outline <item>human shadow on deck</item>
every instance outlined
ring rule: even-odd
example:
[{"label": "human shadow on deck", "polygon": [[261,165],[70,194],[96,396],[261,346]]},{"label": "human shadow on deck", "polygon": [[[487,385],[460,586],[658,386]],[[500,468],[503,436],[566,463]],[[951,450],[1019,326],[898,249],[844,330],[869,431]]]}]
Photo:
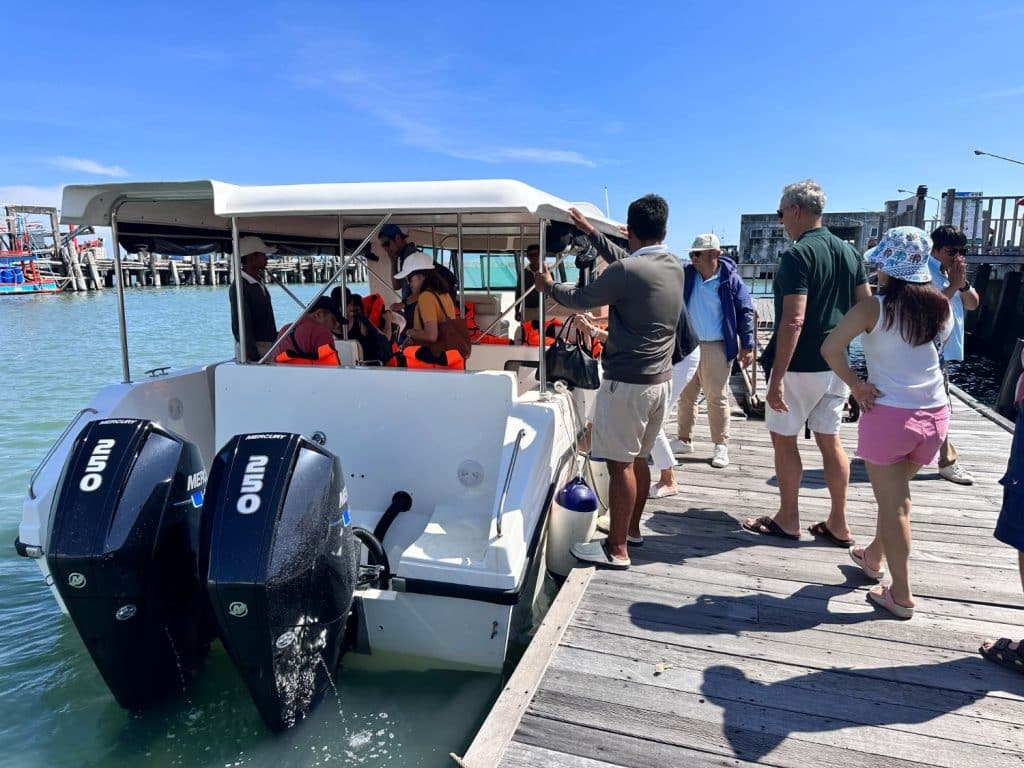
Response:
[{"label": "human shadow on deck", "polygon": [[629,608],[631,621],[649,631],[660,631],[692,635],[710,634],[717,635],[730,634],[737,635],[742,631],[777,632],[797,632],[825,625],[850,625],[879,620],[878,612],[862,610],[832,613],[827,602],[834,596],[850,592],[864,585],[863,581],[854,577],[839,585],[806,584],[792,594],[784,597],[761,593],[738,595],[700,594],[685,604],[678,607],[656,602],[633,602]]},{"label": "human shadow on deck", "polygon": [[[708,701],[724,709],[723,732],[737,759],[758,762],[793,734],[823,733],[854,727],[917,726],[972,704],[994,691],[1005,691],[1018,696],[1024,695],[1024,675],[1002,669],[976,656],[928,664],[874,668],[821,670],[770,683],[749,679],[743,670],[724,664],[705,669],[701,692]],[[967,752],[974,745],[984,745],[1017,753],[1021,743],[1012,724],[964,716],[962,723],[968,732],[951,732],[943,737],[960,743],[959,748]],[[889,755],[879,753],[879,764],[884,764]],[[994,735],[1005,729],[1006,739]],[[968,731],[977,723],[978,729],[973,735]]]},{"label": "human shadow on deck", "polygon": [[[823,489],[827,487],[824,475],[824,470],[820,468],[804,469],[800,487],[810,489]],[[850,484],[870,484],[863,461],[850,459]],[[773,473],[765,482],[769,486],[778,488],[778,479]]]}]

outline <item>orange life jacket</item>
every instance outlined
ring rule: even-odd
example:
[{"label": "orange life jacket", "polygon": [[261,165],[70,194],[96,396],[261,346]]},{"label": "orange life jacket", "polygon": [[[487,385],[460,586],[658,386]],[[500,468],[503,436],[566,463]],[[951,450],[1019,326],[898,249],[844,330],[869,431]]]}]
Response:
[{"label": "orange life jacket", "polygon": [[[524,345],[532,346],[539,346],[540,338],[537,321],[531,320],[522,323]],[[551,345],[555,337],[563,324],[563,321],[559,318],[554,318],[546,322],[545,329],[545,346]]]},{"label": "orange life jacket", "polygon": [[333,345],[323,344],[317,350],[315,355],[300,352],[294,349],[285,349],[277,353],[274,361],[280,364],[329,366],[338,367],[340,362],[337,352]]},{"label": "orange life jacket", "polygon": [[383,330],[384,326],[383,317],[383,313],[386,307],[383,298],[378,294],[369,294],[363,298],[362,302],[363,306],[363,312],[375,328]]},{"label": "orange life jacket", "polygon": [[448,350],[442,354],[447,362],[444,364],[427,361],[424,357],[431,358],[433,357],[427,348],[419,345],[406,346],[396,358],[398,367],[425,369],[465,370],[465,358],[456,350]]}]

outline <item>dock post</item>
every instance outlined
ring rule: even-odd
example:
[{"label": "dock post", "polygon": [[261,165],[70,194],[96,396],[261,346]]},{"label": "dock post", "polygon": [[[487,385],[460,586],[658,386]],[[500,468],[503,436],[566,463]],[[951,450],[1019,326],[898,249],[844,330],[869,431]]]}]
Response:
[{"label": "dock post", "polygon": [[992,269],[992,264],[982,264],[977,267],[972,284],[979,296],[980,303],[978,309],[966,314],[964,326],[967,332],[974,333],[979,325],[982,321],[986,312],[985,301],[985,295],[988,287]]},{"label": "dock post", "polygon": [[153,287],[161,287],[162,282],[157,265],[157,254],[153,252],[149,252],[149,262],[148,266],[152,281]]},{"label": "dock post", "polygon": [[171,281],[174,286],[180,286],[180,279],[177,267],[177,263],[173,259],[169,259],[168,261],[170,269],[170,273]]},{"label": "dock post", "polygon": [[192,261],[193,285],[200,286],[202,283],[201,262],[199,254],[193,254]]},{"label": "dock post", "polygon": [[305,283],[305,274],[304,276],[302,261],[301,256],[296,256],[296,266],[298,277],[298,281],[301,285]]},{"label": "dock post", "polygon": [[89,276],[92,282],[94,289],[99,290],[105,287],[103,281],[100,279],[95,260],[94,252],[90,250],[86,255],[86,264]]},{"label": "dock post", "polygon": [[1013,317],[1021,290],[1021,284],[1024,273],[1015,271],[1005,274],[1003,278],[1002,290],[996,307],[992,333],[989,342],[993,347],[997,358],[1004,359],[1010,345],[1009,339],[1004,338],[1010,334],[1004,334],[1000,329],[1014,329]]},{"label": "dock post", "polygon": [[209,285],[217,285],[216,271],[215,266],[215,254],[210,252],[209,257],[208,265],[209,269]]}]

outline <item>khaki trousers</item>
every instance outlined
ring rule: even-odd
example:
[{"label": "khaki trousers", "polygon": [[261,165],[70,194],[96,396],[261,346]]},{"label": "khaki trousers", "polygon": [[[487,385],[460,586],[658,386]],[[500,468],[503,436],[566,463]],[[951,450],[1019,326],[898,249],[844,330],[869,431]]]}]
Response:
[{"label": "khaki trousers", "polygon": [[696,374],[680,394],[677,412],[677,435],[682,441],[691,442],[698,411],[697,403],[701,388],[705,393],[711,437],[714,444],[727,444],[729,439],[730,419],[730,411],[728,399],[728,384],[732,361],[726,359],[724,341],[713,341],[700,343],[700,361]]},{"label": "khaki trousers", "polygon": [[[949,438],[948,430],[946,438],[940,447],[938,464],[939,468],[950,466],[958,461],[959,454],[956,448]],[[944,365],[943,367],[944,385],[947,398],[949,400],[949,390],[950,384],[948,374]],[[952,416],[952,404],[950,400],[950,416]]]}]

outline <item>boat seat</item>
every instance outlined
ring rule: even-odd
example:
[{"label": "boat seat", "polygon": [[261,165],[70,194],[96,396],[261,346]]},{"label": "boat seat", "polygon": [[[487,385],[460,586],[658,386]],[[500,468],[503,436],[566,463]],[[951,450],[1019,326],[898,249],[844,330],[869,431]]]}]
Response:
[{"label": "boat seat", "polygon": [[402,554],[402,563],[433,564],[440,563],[468,566],[482,562],[487,552],[493,517],[480,507],[470,508],[452,505],[437,505],[422,534]]},{"label": "boat seat", "polygon": [[357,341],[353,340],[336,339],[334,345],[339,357],[340,364],[344,366],[354,366],[360,364],[363,360],[361,345]]}]

